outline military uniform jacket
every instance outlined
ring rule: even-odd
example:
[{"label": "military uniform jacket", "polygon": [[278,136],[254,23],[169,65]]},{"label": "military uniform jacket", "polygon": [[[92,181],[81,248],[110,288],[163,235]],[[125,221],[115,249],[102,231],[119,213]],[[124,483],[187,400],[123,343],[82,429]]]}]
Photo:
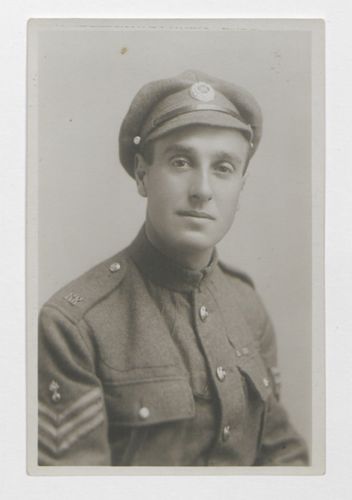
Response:
[{"label": "military uniform jacket", "polygon": [[279,400],[279,384],[274,333],[270,321],[260,300],[247,278],[228,269],[218,261],[215,253],[210,266],[199,272],[183,269],[158,252],[148,241],[143,228],[135,241],[125,250],[92,269],[53,296],[42,308],[39,323],[39,428],[38,464],[43,465],[213,465],[217,466],[262,465],[307,465],[307,454],[305,444],[293,429]]}]

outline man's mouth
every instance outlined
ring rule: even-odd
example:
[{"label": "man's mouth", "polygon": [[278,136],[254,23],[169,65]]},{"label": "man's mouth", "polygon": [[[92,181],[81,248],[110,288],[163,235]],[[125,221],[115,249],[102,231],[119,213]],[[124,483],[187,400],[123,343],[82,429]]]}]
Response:
[{"label": "man's mouth", "polygon": [[177,215],[185,217],[192,217],[196,218],[205,219],[215,220],[215,217],[214,217],[208,213],[203,211],[193,210],[179,210],[178,212],[177,210]]}]

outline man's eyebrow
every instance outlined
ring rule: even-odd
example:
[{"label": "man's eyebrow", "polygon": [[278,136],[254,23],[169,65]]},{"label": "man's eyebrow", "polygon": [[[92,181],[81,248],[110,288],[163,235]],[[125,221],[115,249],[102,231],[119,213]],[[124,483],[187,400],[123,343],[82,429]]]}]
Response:
[{"label": "man's eyebrow", "polygon": [[214,159],[217,161],[225,161],[239,163],[239,165],[242,161],[240,157],[235,153],[234,152],[228,153],[230,152],[223,151],[219,150],[221,151],[216,151],[214,154]]},{"label": "man's eyebrow", "polygon": [[191,155],[196,153],[196,151],[194,148],[187,146],[179,144],[172,144],[165,149],[165,153],[168,154],[172,153],[183,154],[187,154]]},{"label": "man's eyebrow", "polygon": [[[172,144],[165,149],[165,154],[175,154],[196,155],[197,152],[195,148],[188,146],[180,144]],[[234,152],[231,152],[220,150],[213,152],[213,156],[216,161],[224,161],[240,163],[242,161],[238,155]]]}]

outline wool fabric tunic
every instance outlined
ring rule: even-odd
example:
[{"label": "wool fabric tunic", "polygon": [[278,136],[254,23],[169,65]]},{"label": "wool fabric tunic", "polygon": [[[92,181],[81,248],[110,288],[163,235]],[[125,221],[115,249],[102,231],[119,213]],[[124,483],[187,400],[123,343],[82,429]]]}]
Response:
[{"label": "wool fabric tunic", "polygon": [[305,444],[292,427],[285,411],[279,401],[279,375],[277,367],[275,338],[271,323],[257,294],[246,276],[229,269],[219,262],[215,250],[210,265],[199,272],[183,268],[156,250],[148,240],[143,228],[133,243],[122,252],[92,269],[57,293],[44,306],[40,315],[39,335],[39,465],[167,465],[171,466],[288,465],[306,465],[308,461]]}]

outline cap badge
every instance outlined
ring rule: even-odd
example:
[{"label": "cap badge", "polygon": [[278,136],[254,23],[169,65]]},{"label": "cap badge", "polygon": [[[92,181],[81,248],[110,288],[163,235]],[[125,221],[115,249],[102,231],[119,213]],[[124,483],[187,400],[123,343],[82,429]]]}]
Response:
[{"label": "cap badge", "polygon": [[199,101],[208,102],[214,100],[215,96],[215,94],[214,90],[211,85],[208,84],[200,81],[193,84],[190,89],[190,93],[193,98]]}]

